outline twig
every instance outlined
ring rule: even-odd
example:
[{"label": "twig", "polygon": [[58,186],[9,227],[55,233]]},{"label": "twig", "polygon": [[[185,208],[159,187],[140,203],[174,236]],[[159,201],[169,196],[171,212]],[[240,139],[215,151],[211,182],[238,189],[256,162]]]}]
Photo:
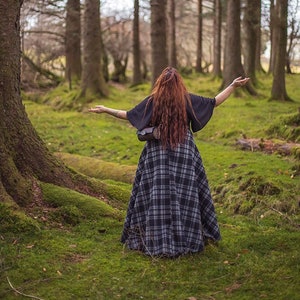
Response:
[{"label": "twig", "polygon": [[8,277],[7,276],[7,280],[12,290],[21,295],[27,297],[34,299],[42,300],[44,299],[34,296],[25,294],[19,291],[15,288],[13,286],[10,281]]}]

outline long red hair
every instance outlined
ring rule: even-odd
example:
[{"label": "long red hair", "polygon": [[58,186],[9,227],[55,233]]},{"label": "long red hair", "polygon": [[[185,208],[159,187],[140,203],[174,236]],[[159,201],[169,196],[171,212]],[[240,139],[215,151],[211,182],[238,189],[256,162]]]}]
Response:
[{"label": "long red hair", "polygon": [[190,103],[189,95],[181,77],[177,70],[171,67],[166,67],[156,81],[151,94],[151,99],[153,102],[152,122],[153,126],[159,126],[160,138],[163,148],[171,147],[171,149],[175,149],[180,143],[183,143],[186,137],[188,128],[186,105]]}]

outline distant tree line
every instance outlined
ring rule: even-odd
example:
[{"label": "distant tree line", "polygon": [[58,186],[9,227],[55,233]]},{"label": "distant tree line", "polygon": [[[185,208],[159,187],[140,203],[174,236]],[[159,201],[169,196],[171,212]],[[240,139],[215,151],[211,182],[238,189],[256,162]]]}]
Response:
[{"label": "distant tree line", "polygon": [[[164,67],[168,65],[176,67],[183,72],[190,72],[194,70],[199,73],[212,72],[214,76],[223,78],[223,86],[229,84],[233,78],[239,75],[252,77],[251,83],[246,86],[247,91],[255,96],[257,83],[256,72],[273,73],[274,82],[271,93],[271,99],[289,100],[285,87],[285,73],[292,73],[292,63],[295,59],[296,50],[299,45],[300,37],[299,0],[283,0],[279,1],[269,0],[158,0],[132,0],[132,7],[124,12],[124,6],[111,10],[103,9],[110,0],[66,0],[29,0],[24,3],[21,18],[24,56],[36,66],[34,78],[41,75],[53,81],[49,74],[39,72],[45,68],[52,73],[61,74],[69,83],[71,89],[74,83],[81,83],[82,95],[90,92],[106,96],[108,92],[106,81],[126,82],[130,81],[135,85],[149,79],[153,82]],[[266,61],[261,62],[261,57],[268,46],[270,49],[270,58],[267,66]],[[132,76],[128,76],[129,70]]]}]

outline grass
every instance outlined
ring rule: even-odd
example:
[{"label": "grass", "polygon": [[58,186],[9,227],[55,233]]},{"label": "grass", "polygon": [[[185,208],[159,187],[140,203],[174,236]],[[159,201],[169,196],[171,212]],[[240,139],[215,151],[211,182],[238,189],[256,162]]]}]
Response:
[{"label": "grass", "polygon": [[[53,91],[56,105],[48,106],[52,93],[47,94],[47,105],[41,100],[34,102],[27,99],[24,103],[28,114],[34,126],[51,151],[71,167],[94,179],[103,189],[103,201],[48,184],[42,184],[44,207],[37,206],[29,211],[17,213],[0,204],[0,299],[27,299],[24,294],[46,299],[158,299],[195,299],[199,300],[218,299],[300,299],[299,273],[300,269],[299,237],[299,176],[297,172],[299,163],[294,156],[285,157],[275,153],[271,155],[257,152],[245,152],[236,148],[235,140],[243,136],[262,138],[284,138],[283,131],[279,130],[270,134],[267,129],[276,127],[283,128],[282,118],[296,113],[300,102],[300,90],[296,83],[299,75],[287,77],[287,88],[290,95],[296,101],[285,103],[268,101],[271,78],[265,77],[260,79],[260,97],[231,98],[214,112],[213,118],[203,130],[194,136],[202,156],[214,197],[222,238],[218,244],[209,244],[204,252],[175,259],[150,258],[139,253],[127,250],[119,241],[135,168],[143,145],[135,136],[135,130],[124,121],[103,115],[95,115],[80,111],[69,111],[63,108],[65,88]],[[92,105],[98,103],[117,108],[128,109],[139,102],[149,91],[148,84],[138,87],[125,89],[111,88],[111,96],[106,99],[93,100]],[[213,80],[208,76],[197,77],[193,75],[184,79],[191,91],[213,97],[220,84],[219,80]]]}]

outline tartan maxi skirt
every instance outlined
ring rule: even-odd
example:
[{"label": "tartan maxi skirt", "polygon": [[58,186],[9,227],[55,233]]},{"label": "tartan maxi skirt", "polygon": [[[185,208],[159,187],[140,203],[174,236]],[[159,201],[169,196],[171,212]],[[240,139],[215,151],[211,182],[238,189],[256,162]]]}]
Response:
[{"label": "tartan maxi skirt", "polygon": [[153,256],[167,256],[174,257],[182,254],[203,251],[205,240],[210,239],[216,241],[221,238],[209,187],[207,179],[200,154],[194,142],[192,134],[189,130],[185,143],[180,145],[174,150],[162,148],[159,140],[148,141],[145,145],[140,157],[133,186],[123,230],[121,241],[127,245],[129,249],[142,251],[146,254]]}]

